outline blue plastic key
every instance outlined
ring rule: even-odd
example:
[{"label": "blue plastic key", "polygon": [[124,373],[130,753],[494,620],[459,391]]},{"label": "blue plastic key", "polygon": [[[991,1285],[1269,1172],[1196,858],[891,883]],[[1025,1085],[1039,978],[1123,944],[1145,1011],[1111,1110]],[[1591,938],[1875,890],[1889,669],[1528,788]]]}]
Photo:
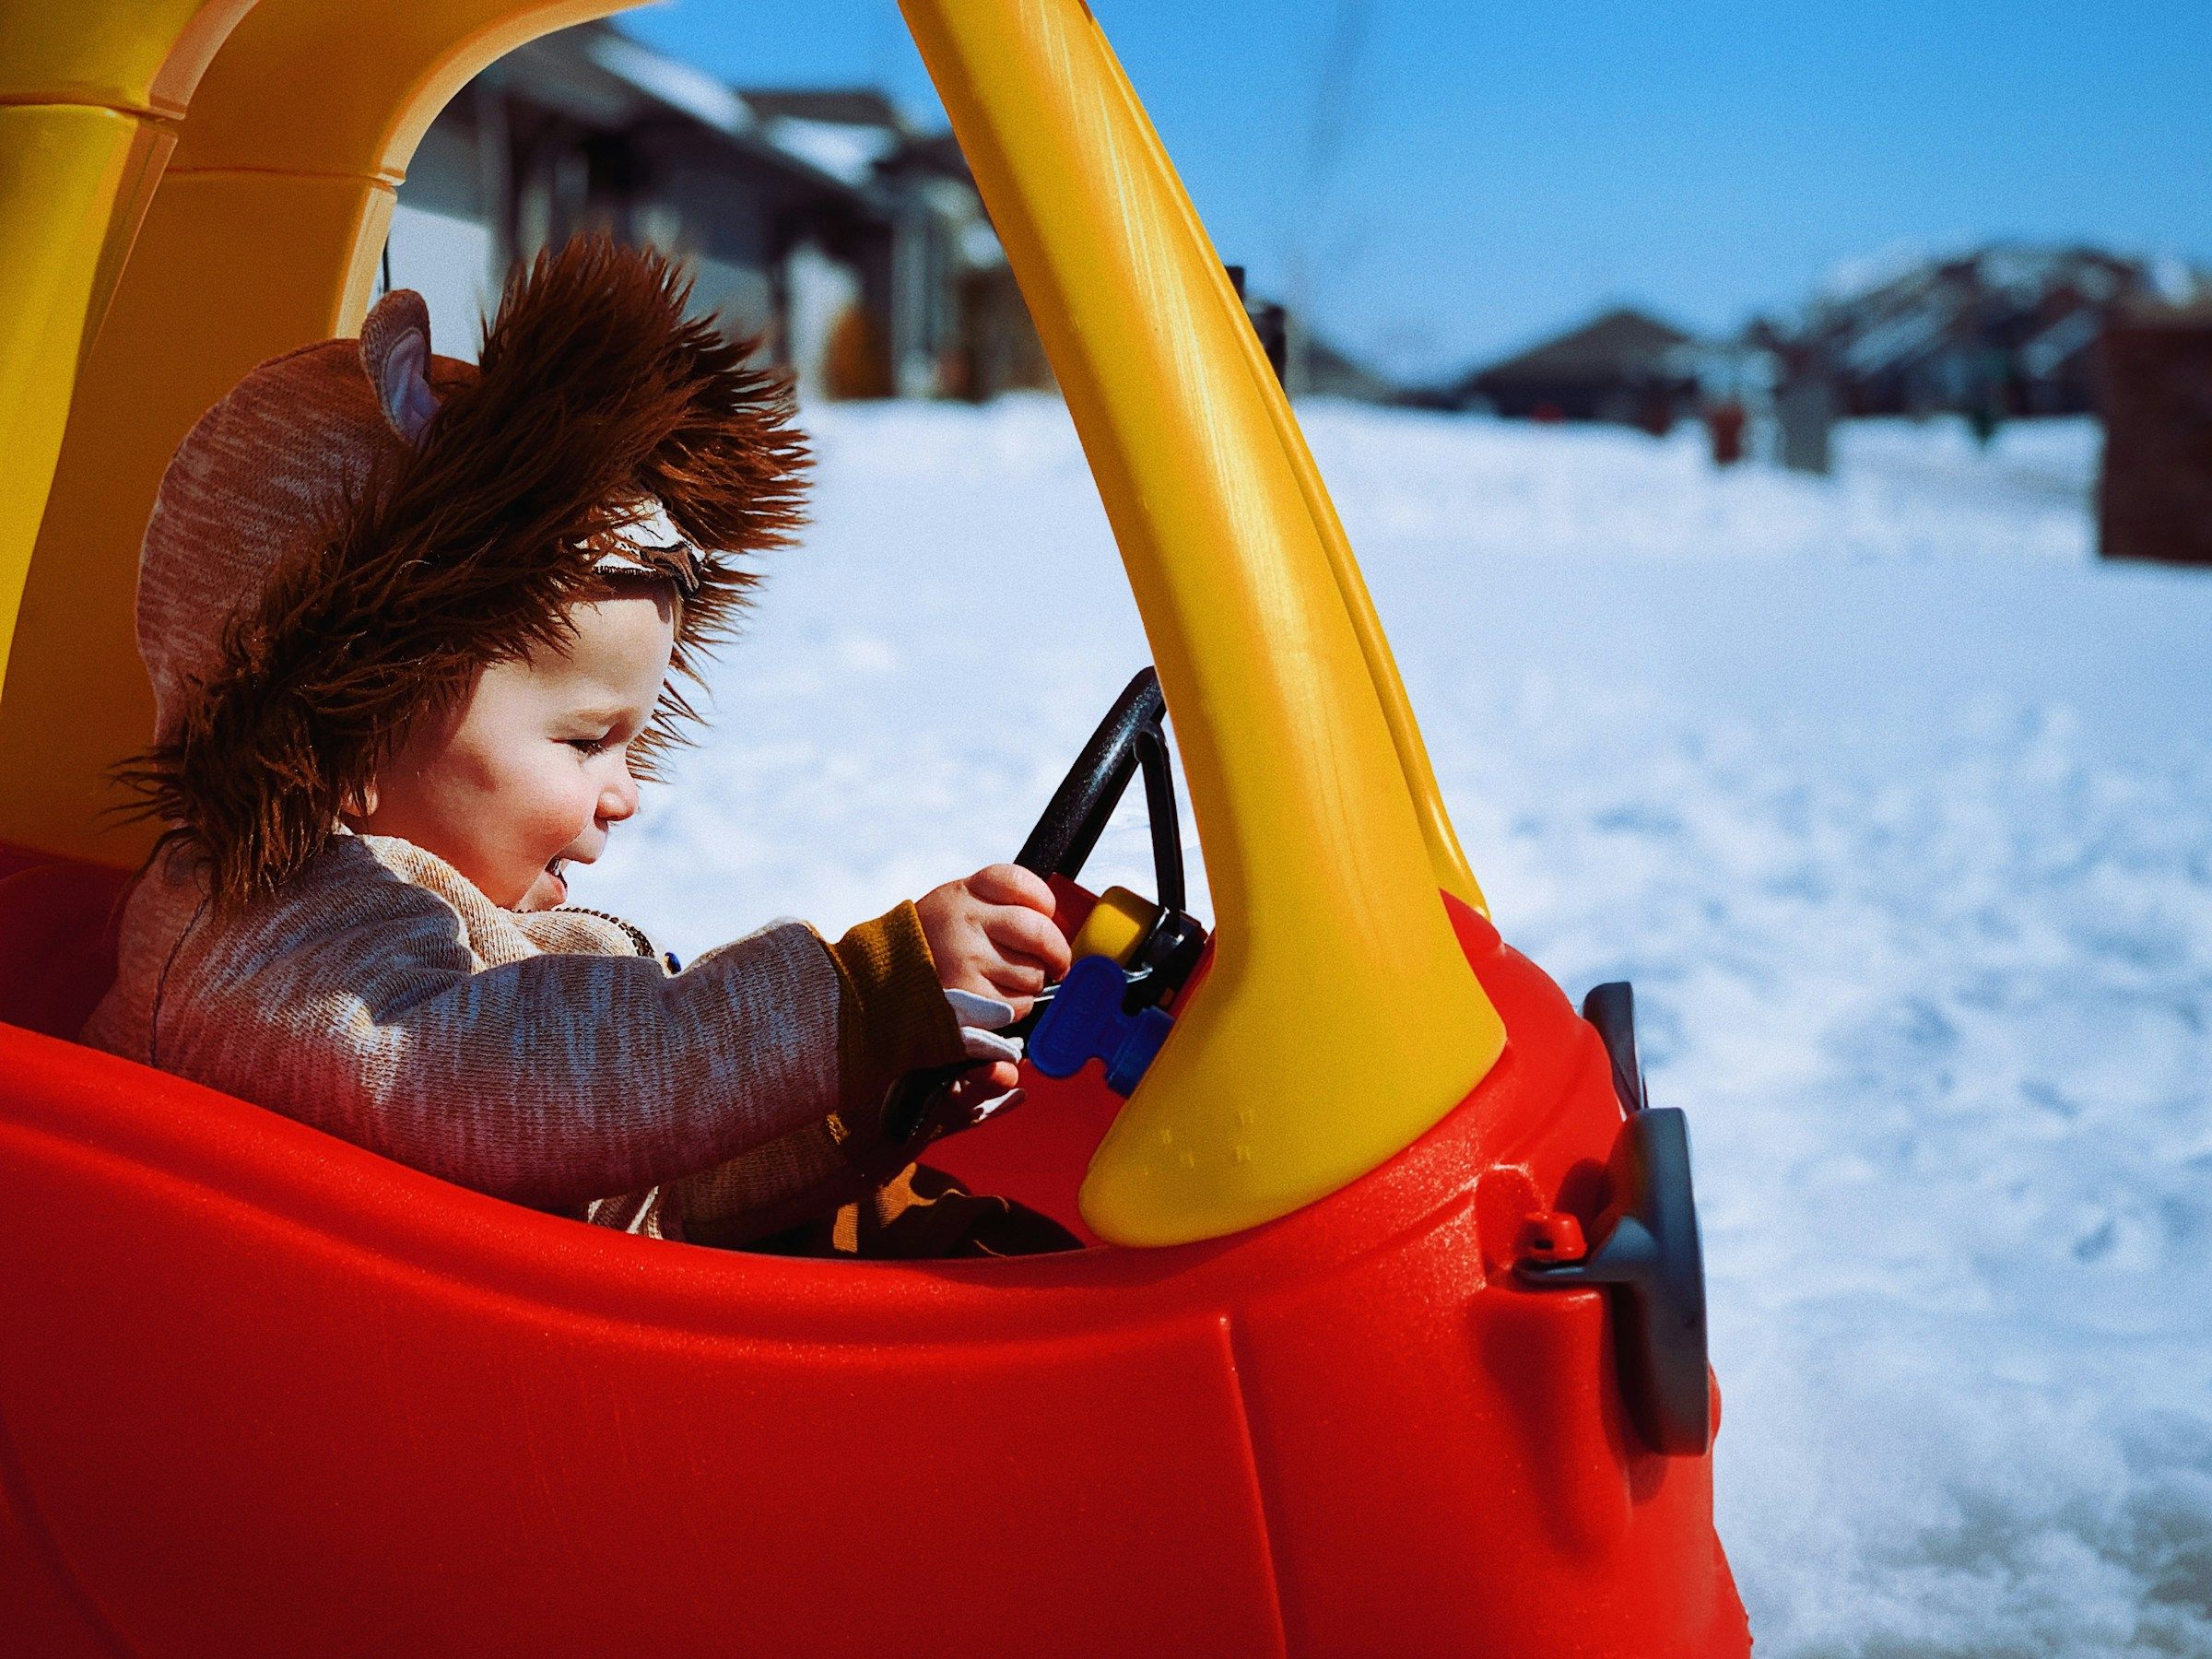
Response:
[{"label": "blue plastic key", "polygon": [[1134,1089],[1173,1026],[1172,1017],[1158,1007],[1146,1007],[1133,1016],[1122,1010],[1129,979],[1119,964],[1106,956],[1087,956],[1073,964],[1027,1041],[1027,1058],[1044,1075],[1056,1078],[1073,1076],[1092,1057],[1105,1062],[1105,1084],[1113,1092],[1125,1097]]}]

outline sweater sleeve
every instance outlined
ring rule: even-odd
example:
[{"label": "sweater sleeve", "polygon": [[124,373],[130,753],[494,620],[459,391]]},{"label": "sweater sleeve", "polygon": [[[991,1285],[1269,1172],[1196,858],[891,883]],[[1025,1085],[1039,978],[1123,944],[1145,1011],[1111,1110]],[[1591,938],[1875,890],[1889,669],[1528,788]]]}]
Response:
[{"label": "sweater sleeve", "polygon": [[881,918],[857,925],[828,948],[845,994],[841,1005],[840,1055],[847,1089],[838,1112],[721,1164],[662,1185],[651,1206],[651,1225],[664,1235],[725,1247],[741,1245],[771,1230],[821,1217],[859,1197],[880,1179],[881,1145],[872,1124],[892,1082],[918,1065],[944,1064],[961,1057],[956,1018],[948,1050],[942,1022],[949,1013],[915,908],[907,902]]},{"label": "sweater sleeve", "polygon": [[153,1063],[261,1103],[428,1172],[514,1201],[557,1209],[680,1178],[825,1120],[840,1108],[874,1108],[892,1075],[959,1057],[959,1026],[937,989],[918,927],[896,911],[857,947],[829,947],[801,924],[776,924],[704,955],[677,975],[650,957],[548,954],[478,968],[451,907],[421,888],[395,879],[347,883],[225,924],[204,947],[180,949],[168,975],[186,1006],[155,1013]]},{"label": "sweater sleeve", "polygon": [[857,925],[829,947],[841,984],[840,1056],[848,1088],[843,1106],[851,1112],[878,1107],[892,1082],[919,1065],[948,1064],[965,1057],[958,1022],[942,991],[915,905],[904,901],[882,918]]}]

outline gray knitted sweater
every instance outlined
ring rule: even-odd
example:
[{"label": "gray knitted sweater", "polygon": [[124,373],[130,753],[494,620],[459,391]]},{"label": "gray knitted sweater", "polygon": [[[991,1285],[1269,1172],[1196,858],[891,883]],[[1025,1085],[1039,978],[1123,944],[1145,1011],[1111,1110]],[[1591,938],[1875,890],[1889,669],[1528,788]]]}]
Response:
[{"label": "gray knitted sweater", "polygon": [[799,923],[778,924],[701,956],[679,973],[629,924],[571,909],[524,914],[500,910],[446,862],[395,838],[343,834],[279,892],[226,917],[211,906],[189,849],[165,853],[135,886],[123,916],[119,978],[85,1030],[87,1042],[250,1100],[427,1172],[512,1201],[664,1236],[712,1232],[729,1242],[749,1213],[779,1225],[818,1187],[825,1208],[851,1196],[841,1112],[873,1113],[891,1080],[909,1069],[959,1060],[962,1042],[910,904],[830,945]]}]

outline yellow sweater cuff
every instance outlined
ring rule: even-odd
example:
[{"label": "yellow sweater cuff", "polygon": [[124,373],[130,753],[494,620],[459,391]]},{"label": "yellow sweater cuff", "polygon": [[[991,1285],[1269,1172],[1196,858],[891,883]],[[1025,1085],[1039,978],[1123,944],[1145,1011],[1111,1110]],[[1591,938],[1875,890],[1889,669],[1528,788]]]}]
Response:
[{"label": "yellow sweater cuff", "polygon": [[845,992],[839,1010],[841,1112],[876,1112],[891,1083],[912,1069],[958,1063],[965,1054],[958,1020],[944,994],[915,906],[905,901],[880,918],[858,924],[828,947]]}]

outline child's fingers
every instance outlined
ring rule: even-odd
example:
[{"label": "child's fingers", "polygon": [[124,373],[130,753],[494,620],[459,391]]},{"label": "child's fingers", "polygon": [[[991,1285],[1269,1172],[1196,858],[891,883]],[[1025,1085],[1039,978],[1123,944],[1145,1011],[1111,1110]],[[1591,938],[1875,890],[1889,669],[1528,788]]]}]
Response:
[{"label": "child's fingers", "polygon": [[1026,1013],[1028,1005],[1046,983],[1045,971],[1034,965],[999,960],[985,969],[985,977],[999,995],[1014,1003]]},{"label": "child's fingers", "polygon": [[969,891],[987,904],[1018,906],[1050,916],[1056,907],[1056,900],[1045,879],[1016,865],[1003,863],[987,866],[968,879]]},{"label": "child's fingers", "polygon": [[1018,1014],[1025,1011],[1029,994],[1017,992],[1013,986],[1000,983],[994,972],[998,964],[997,956],[985,946],[980,947],[955,959],[941,955],[937,958],[941,982],[948,989],[958,989],[1012,1004]]},{"label": "child's fingers", "polygon": [[1018,1017],[1027,1013],[1031,1000],[1048,980],[1043,965],[1011,955],[991,937],[978,914],[960,940],[935,952],[941,982],[948,988],[971,992],[1008,1003],[1016,1008]]},{"label": "child's fingers", "polygon": [[1045,976],[1055,978],[1065,973],[1071,960],[1067,940],[1047,916],[1036,911],[1001,905],[985,910],[981,919],[987,938],[1003,956],[1018,965],[1037,967]]}]

